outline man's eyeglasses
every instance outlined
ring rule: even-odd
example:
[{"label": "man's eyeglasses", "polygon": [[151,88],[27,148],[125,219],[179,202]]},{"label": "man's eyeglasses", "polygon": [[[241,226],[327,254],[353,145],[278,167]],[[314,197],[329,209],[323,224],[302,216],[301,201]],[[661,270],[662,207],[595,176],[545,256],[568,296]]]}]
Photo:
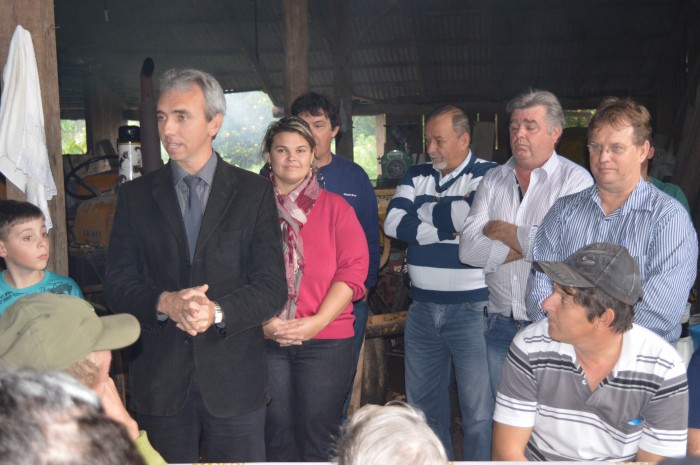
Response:
[{"label": "man's eyeglasses", "polygon": [[619,155],[623,154],[628,148],[633,145],[624,146],[619,144],[615,144],[607,146],[607,147],[603,145],[594,143],[587,144],[587,146],[591,154],[595,155],[599,155],[605,150],[612,154]]}]

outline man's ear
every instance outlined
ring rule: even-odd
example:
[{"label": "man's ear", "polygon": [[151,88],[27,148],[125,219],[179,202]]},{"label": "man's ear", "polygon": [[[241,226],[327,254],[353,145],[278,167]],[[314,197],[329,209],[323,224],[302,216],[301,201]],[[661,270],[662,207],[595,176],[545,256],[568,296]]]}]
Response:
[{"label": "man's ear", "polygon": [[649,151],[651,146],[648,140],[646,140],[642,146],[639,158],[640,158],[640,163],[643,163],[650,158],[649,155]]},{"label": "man's ear", "polygon": [[221,113],[217,113],[209,122],[209,135],[212,137],[216,136],[222,125],[223,121],[223,116]]},{"label": "man's ear", "polygon": [[555,145],[559,143],[560,140],[563,133],[563,129],[560,125],[555,125],[552,131],[552,136],[554,137],[554,141]]},{"label": "man's ear", "polygon": [[615,319],[615,313],[613,309],[607,307],[603,313],[603,314],[598,317],[598,322],[602,328],[609,328],[612,324]]},{"label": "man's ear", "polygon": [[332,129],[332,137],[330,138],[335,138],[337,135],[340,129],[340,124]]},{"label": "man's ear", "polygon": [[3,258],[7,256],[7,251],[5,241],[1,240],[0,240],[0,257],[2,257]]},{"label": "man's ear", "polygon": [[468,152],[470,144],[471,140],[469,132],[465,132],[460,138],[460,143]]}]

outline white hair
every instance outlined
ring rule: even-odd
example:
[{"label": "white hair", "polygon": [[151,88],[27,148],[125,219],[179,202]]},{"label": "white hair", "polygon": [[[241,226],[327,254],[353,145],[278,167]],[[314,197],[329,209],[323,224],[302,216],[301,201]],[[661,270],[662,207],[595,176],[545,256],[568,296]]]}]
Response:
[{"label": "white hair", "polygon": [[445,450],[440,440],[428,425],[422,412],[402,402],[391,402],[385,406],[367,405],[358,410],[347,423],[343,435],[338,443],[336,460],[339,465],[446,465],[448,462]]}]

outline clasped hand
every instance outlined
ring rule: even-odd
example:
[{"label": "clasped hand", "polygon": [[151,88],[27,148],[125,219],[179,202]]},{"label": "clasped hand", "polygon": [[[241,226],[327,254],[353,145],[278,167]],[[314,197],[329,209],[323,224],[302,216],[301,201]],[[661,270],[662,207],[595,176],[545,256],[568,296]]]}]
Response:
[{"label": "clasped hand", "polygon": [[177,327],[186,332],[191,336],[194,336],[205,331],[213,324],[214,318],[214,306],[205,294],[208,289],[208,285],[203,285],[174,292],[169,292],[165,293],[160,300],[158,310],[166,315],[175,322]]},{"label": "clasped hand", "polygon": [[302,343],[311,339],[326,326],[317,315],[290,320],[285,320],[275,317],[268,321],[262,326],[266,337],[275,341],[283,347],[294,345],[301,345]]}]

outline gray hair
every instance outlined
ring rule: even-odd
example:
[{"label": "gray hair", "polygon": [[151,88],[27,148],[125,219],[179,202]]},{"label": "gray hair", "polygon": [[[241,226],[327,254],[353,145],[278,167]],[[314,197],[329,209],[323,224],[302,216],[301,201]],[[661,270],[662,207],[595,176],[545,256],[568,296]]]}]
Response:
[{"label": "gray hair", "polygon": [[96,394],[65,373],[55,372],[38,372],[32,369],[17,370],[0,370],[0,463],[10,463],[17,465],[89,465],[97,463],[107,465],[145,465],[124,427],[105,415]]},{"label": "gray hair", "polygon": [[448,461],[444,447],[434,432],[427,424],[422,412],[402,402],[391,402],[385,406],[367,405],[358,410],[350,419],[339,442],[336,461],[340,465],[403,465],[409,463],[413,465],[446,465]]},{"label": "gray hair", "polygon": [[208,121],[218,114],[225,115],[226,109],[226,102],[223,90],[220,84],[211,74],[195,69],[169,69],[163,75],[160,82],[160,90],[161,94],[170,91],[186,92],[191,90],[193,85],[198,85],[204,94],[205,102],[205,114]]},{"label": "gray hair", "polygon": [[460,137],[465,134],[470,134],[470,124],[466,113],[459,108],[453,105],[447,105],[437,109],[430,114],[427,121],[429,121],[440,116],[447,114],[452,114],[452,126],[455,133]]},{"label": "gray hair", "polygon": [[563,131],[564,127],[564,113],[561,105],[557,97],[552,92],[536,89],[529,89],[512,99],[508,104],[506,108],[508,113],[511,114],[516,110],[525,109],[540,105],[545,107],[546,111],[546,118],[548,125],[548,133],[551,134],[555,127],[559,126]]}]

